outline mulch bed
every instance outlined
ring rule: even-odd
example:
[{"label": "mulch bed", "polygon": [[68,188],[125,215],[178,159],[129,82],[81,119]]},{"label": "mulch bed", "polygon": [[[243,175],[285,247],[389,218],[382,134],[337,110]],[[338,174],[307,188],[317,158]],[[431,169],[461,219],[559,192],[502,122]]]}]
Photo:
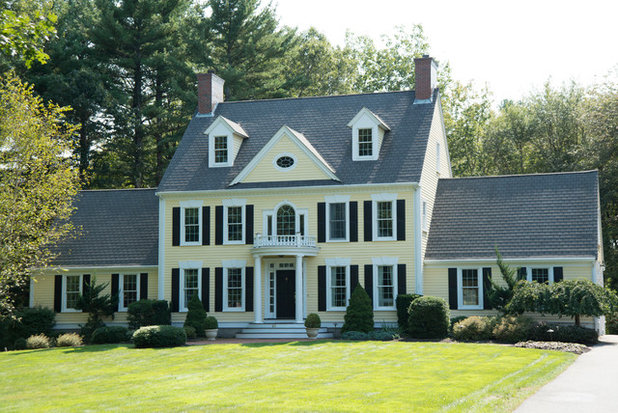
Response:
[{"label": "mulch bed", "polygon": [[552,342],[526,341],[524,342],[518,342],[513,346],[517,347],[535,349],[552,350],[575,353],[576,354],[582,354],[591,350],[586,345],[574,343]]}]

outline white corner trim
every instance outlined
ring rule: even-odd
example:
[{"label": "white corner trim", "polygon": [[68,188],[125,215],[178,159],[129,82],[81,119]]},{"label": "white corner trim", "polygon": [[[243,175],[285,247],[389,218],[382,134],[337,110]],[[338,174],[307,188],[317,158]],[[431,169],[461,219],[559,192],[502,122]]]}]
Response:
[{"label": "white corner trim", "polygon": [[413,210],[414,232],[414,262],[415,272],[414,270],[415,278],[415,293],[422,295],[423,293],[423,286],[424,282],[423,277],[422,243],[421,214],[421,190],[420,186],[417,186],[414,191]]},{"label": "white corner trim", "polygon": [[166,209],[165,198],[159,197],[159,223],[158,246],[158,269],[157,296],[158,300],[164,300],[165,294],[165,207]]},{"label": "white corner trim", "polygon": [[[275,155],[272,161],[273,167],[277,170],[283,172],[287,172],[291,171],[295,169],[298,163],[298,161],[297,156],[292,153],[288,152],[285,152]],[[293,159],[293,163],[290,167],[284,168],[280,167],[277,163],[278,159],[285,156]]]}]

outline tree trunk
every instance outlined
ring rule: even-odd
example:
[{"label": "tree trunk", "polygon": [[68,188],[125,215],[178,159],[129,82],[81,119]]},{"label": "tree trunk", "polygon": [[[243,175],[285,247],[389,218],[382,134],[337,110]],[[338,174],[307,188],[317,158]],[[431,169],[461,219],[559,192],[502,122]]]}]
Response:
[{"label": "tree trunk", "polygon": [[164,168],[163,163],[163,151],[164,149],[162,121],[163,107],[163,90],[161,77],[160,73],[157,73],[155,83],[155,106],[157,109],[157,113],[155,121],[155,132],[154,130],[156,149],[156,169],[155,173],[156,185],[158,185],[162,177]]},{"label": "tree trunk", "polygon": [[581,315],[577,314],[575,316],[575,324],[576,326],[580,326],[580,316]]},{"label": "tree trunk", "polygon": [[143,184],[143,138],[142,115],[142,86],[143,78],[140,52],[136,53],[136,60],[133,75],[134,84],[133,87],[132,105],[134,120],[133,142],[134,146],[133,151],[133,180],[136,188],[141,188]]}]

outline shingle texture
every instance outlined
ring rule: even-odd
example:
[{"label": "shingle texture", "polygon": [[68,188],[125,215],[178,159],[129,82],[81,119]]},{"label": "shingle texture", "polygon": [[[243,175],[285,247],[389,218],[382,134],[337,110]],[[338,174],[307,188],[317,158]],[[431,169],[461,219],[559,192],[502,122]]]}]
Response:
[{"label": "shingle texture", "polygon": [[76,210],[71,219],[76,229],[75,236],[60,243],[56,248],[60,254],[54,262],[55,265],[76,266],[157,265],[158,239],[158,199],[155,194],[156,189],[135,189],[133,190],[106,190],[80,191],[75,202]]},{"label": "shingle texture", "polygon": [[[304,98],[219,103],[213,116],[194,116],[190,123],[174,156],[159,186],[160,192],[225,189],[231,182],[283,125],[302,133],[335,171],[335,175],[345,184],[408,182],[419,182],[428,136],[436,103],[414,105],[414,91],[382,93]],[[232,168],[208,168],[208,137],[203,133],[219,114],[237,123],[250,135],[243,143]],[[352,161],[352,130],[346,125],[364,106],[384,120],[392,129],[385,134],[378,161]],[[275,183],[264,183],[264,187],[277,185]]]},{"label": "shingle texture", "polygon": [[495,245],[505,258],[542,257],[596,257],[598,237],[598,179],[596,170],[587,172],[448,179],[439,179],[425,259],[495,258]]}]

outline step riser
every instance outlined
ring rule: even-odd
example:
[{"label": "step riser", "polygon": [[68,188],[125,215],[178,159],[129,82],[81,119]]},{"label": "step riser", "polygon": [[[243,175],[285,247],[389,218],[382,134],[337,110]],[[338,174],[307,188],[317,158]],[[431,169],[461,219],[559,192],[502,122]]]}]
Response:
[{"label": "step riser", "polygon": [[[303,339],[307,338],[307,334],[294,334],[290,333],[282,334],[273,334],[275,333],[268,334],[264,333],[260,334],[238,333],[235,338],[244,339]],[[331,338],[333,337],[332,333],[326,333],[322,334],[318,334],[318,338]]]},{"label": "step riser", "polygon": [[[246,328],[241,331],[241,333],[270,333],[275,334],[296,333],[300,333],[305,334],[306,330],[304,329],[278,329],[274,332],[273,329],[263,328]],[[325,329],[320,329],[318,333],[325,333],[329,330]]]}]

